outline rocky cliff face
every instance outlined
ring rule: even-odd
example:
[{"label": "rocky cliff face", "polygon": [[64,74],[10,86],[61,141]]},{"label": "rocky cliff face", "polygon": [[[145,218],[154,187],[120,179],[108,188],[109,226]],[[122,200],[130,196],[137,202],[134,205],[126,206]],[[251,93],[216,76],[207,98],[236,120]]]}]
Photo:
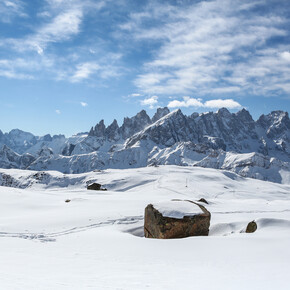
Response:
[{"label": "rocky cliff face", "polygon": [[287,112],[275,111],[267,115],[263,115],[255,122],[248,111],[244,109],[236,113],[231,113],[224,108],[215,113],[211,112],[202,114],[194,113],[188,117],[179,110],[169,112],[168,108],[159,108],[151,120],[144,110],[130,118],[126,118],[120,127],[115,119],[107,128],[102,120],[86,134],[82,133],[67,139],[63,135],[38,137],[20,130],[16,130],[3,134],[0,130],[0,168],[21,168],[41,170],[57,170],[69,173],[83,172],[101,168],[122,168],[169,164],[198,166],[218,168],[234,171],[244,176],[282,182],[290,170],[290,120]]},{"label": "rocky cliff face", "polygon": [[233,151],[239,153],[258,152],[265,155],[276,156],[279,150],[279,156],[285,160],[289,159],[289,134],[290,130],[288,114],[280,111],[274,112],[262,118],[266,119],[265,123],[259,119],[256,123],[252,118],[248,111],[244,109],[232,115],[227,109],[223,108],[216,113],[193,114],[190,116],[186,116],[179,110],[172,112],[126,140],[126,148],[129,148],[141,140],[150,140],[158,145],[167,147],[171,146],[177,142],[191,142],[205,144],[213,149],[221,149],[225,151]]},{"label": "rocky cliff face", "polygon": [[99,137],[111,141],[117,141],[121,139],[126,139],[143,129],[147,126],[151,124],[152,122],[150,118],[147,114],[145,110],[142,110],[136,115],[131,118],[125,117],[122,125],[123,126],[119,127],[116,120],[113,121],[112,124],[107,127],[104,124],[104,120],[102,120],[94,127],[92,127],[89,133],[89,136]]}]

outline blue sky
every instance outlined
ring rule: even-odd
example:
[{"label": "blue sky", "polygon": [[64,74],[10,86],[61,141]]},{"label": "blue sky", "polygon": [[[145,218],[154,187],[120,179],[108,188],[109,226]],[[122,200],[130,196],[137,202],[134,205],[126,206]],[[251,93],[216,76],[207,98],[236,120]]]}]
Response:
[{"label": "blue sky", "polygon": [[158,106],[167,106],[172,110],[180,107],[184,113],[214,111],[223,106],[234,112],[244,107],[255,117],[279,109],[290,112],[290,6],[288,0],[250,1],[245,0],[181,1],[77,0],[0,0],[0,129],[6,132],[16,127],[39,135],[63,133],[69,135],[83,131],[87,131],[102,118],[108,126],[114,118],[121,124],[124,116],[132,116],[144,108],[151,116]]}]

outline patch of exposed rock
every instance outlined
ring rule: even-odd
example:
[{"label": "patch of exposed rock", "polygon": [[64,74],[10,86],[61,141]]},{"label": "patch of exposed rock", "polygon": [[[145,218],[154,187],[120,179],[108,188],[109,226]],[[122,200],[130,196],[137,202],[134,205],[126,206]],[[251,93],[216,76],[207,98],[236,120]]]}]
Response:
[{"label": "patch of exposed rock", "polygon": [[106,188],[102,188],[102,185],[98,183],[93,183],[87,186],[88,191],[89,190],[100,190],[104,191],[108,190]]},{"label": "patch of exposed rock", "polygon": [[253,222],[248,223],[246,230],[246,233],[254,233],[257,229],[257,225],[255,221],[251,221]]}]

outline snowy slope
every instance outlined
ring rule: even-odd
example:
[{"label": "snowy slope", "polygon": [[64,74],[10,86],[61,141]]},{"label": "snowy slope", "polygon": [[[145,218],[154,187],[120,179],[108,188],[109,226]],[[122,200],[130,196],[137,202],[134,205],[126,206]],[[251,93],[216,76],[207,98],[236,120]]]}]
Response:
[{"label": "snowy slope", "polygon": [[[39,173],[12,169],[0,171],[16,180],[27,184],[26,188],[0,186],[0,280],[2,289],[194,289],[280,289],[285,290],[289,288],[290,252],[289,248],[290,230],[290,186],[246,178],[231,172],[197,167],[160,166],[122,170],[107,170],[76,175],[64,175],[58,172]],[[148,203],[163,203],[173,199],[189,199],[195,201],[203,197],[210,203],[206,207],[211,213],[210,237],[193,237],[175,240],[162,240],[144,239],[142,232],[144,209]],[[86,183],[94,180],[106,186],[109,190],[100,192],[86,190]],[[247,223],[255,219],[259,229],[253,234],[245,234]]]}]

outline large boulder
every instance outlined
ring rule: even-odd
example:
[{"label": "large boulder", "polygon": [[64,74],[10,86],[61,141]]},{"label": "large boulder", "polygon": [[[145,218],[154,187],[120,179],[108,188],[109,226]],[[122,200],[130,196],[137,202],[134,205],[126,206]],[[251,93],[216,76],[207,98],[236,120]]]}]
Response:
[{"label": "large boulder", "polygon": [[146,238],[170,239],[177,238],[183,238],[191,236],[207,236],[209,232],[210,220],[211,214],[205,207],[192,201],[186,200],[170,200],[172,201],[150,204],[145,208],[145,212],[144,233]]}]

